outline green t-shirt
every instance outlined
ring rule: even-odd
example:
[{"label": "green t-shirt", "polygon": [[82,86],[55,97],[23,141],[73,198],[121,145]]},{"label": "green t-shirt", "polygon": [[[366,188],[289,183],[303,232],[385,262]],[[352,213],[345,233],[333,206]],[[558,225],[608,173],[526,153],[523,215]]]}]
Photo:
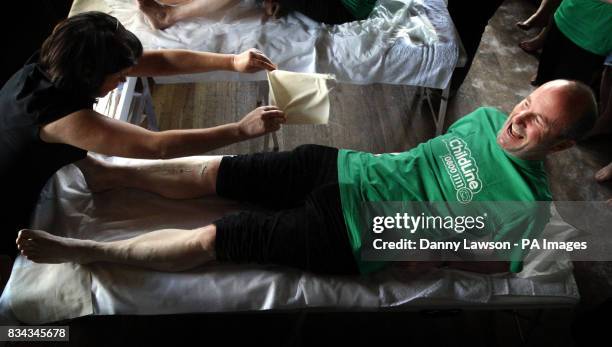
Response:
[{"label": "green t-shirt", "polygon": [[376,3],[376,0],[341,0],[342,4],[351,12],[356,19],[361,20],[367,18],[372,11]]},{"label": "green t-shirt", "polygon": [[600,0],[563,0],[554,15],[555,22],[560,31],[570,40],[580,47],[594,54],[605,56],[612,52],[612,4],[604,2]]},{"label": "green t-shirt", "polygon": [[[391,201],[459,201],[466,203],[474,201],[551,201],[546,172],[542,161],[525,161],[509,155],[496,143],[496,136],[508,116],[495,108],[480,108],[454,123],[445,134],[432,139],[406,152],[378,155],[341,149],[338,158],[338,175],[343,214],[348,230],[349,241],[361,272],[366,273],[379,269],[382,263],[361,261],[360,213],[362,202]],[[525,220],[524,211],[497,211],[498,215],[495,220],[506,221],[509,232],[524,234],[534,233],[533,228],[543,226],[544,221]],[[449,160],[462,168],[460,175],[452,175],[448,169]],[[520,272],[522,267],[518,253],[517,259],[511,263],[511,272]],[[521,226],[520,231],[512,231],[510,226]]]}]

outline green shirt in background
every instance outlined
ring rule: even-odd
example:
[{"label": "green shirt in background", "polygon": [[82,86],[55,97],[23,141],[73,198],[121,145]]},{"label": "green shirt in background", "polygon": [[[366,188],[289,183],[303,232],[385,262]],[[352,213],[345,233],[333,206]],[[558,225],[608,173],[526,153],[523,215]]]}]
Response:
[{"label": "green shirt in background", "polygon": [[341,0],[342,4],[351,12],[356,19],[361,20],[367,18],[372,11],[376,3],[376,0]]},{"label": "green shirt in background", "polygon": [[601,0],[563,0],[554,15],[554,19],[557,26],[564,35],[578,46],[594,54],[605,56],[612,52],[612,5]]},{"label": "green shirt in background", "polygon": [[[343,214],[348,229],[349,239],[361,273],[367,273],[381,268],[381,263],[361,261],[360,212],[362,202],[383,201],[460,201],[464,203],[475,201],[551,201],[546,172],[542,161],[527,161],[510,156],[500,148],[496,141],[497,134],[508,116],[495,108],[480,108],[454,123],[445,134],[432,139],[406,152],[378,155],[341,149],[338,158],[338,174]],[[542,228],[546,221],[530,221],[525,214],[525,210],[494,211],[497,215],[495,220],[504,221],[502,233],[519,233],[525,237],[536,232],[533,228]],[[461,175],[452,177],[447,168],[449,160],[463,165]],[[521,253],[512,258],[510,272],[520,272],[522,268]]]}]

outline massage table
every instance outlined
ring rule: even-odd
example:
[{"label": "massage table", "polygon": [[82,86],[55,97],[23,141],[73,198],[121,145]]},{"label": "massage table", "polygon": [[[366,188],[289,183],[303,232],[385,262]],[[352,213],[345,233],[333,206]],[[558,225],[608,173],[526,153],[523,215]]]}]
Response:
[{"label": "massage table", "polygon": [[[125,27],[137,35],[146,49],[172,48],[227,53],[238,53],[253,47],[260,49],[275,61],[280,69],[298,72],[313,72],[331,74],[341,83],[364,84],[378,83],[415,86],[420,88],[421,101],[427,100],[435,124],[436,134],[442,134],[449,95],[450,79],[454,69],[465,64],[465,54],[446,8],[445,0],[380,0],[368,19],[334,26],[318,23],[299,13],[294,13],[278,20],[264,20],[261,9],[255,8],[252,0],[240,1],[229,10],[206,18],[199,18],[180,22],[162,31],[152,29],[143,14],[139,11],[135,0],[75,0],[70,15],[92,10],[102,11],[117,17]],[[208,73],[155,78],[156,83],[176,83],[218,81],[260,81],[266,79],[266,73],[245,74],[217,71]],[[129,120],[131,102],[136,84],[136,78],[129,78],[122,90],[118,107],[120,120]],[[432,89],[441,89],[440,104],[436,113],[432,103]]]},{"label": "massage table", "polygon": [[[191,313],[249,312],[256,311],[280,312],[302,310],[373,311],[416,311],[438,309],[543,309],[572,307],[579,301],[579,295],[569,259],[545,263],[546,254],[529,254],[521,274],[485,275],[447,269],[419,271],[393,266],[381,272],[359,277],[339,277],[319,275],[275,265],[231,264],[209,264],[186,272],[168,273],[117,264],[36,264],[20,256],[16,259],[9,282],[0,299],[0,315],[3,325],[26,324],[43,324],[92,315],[159,315]],[[42,193],[32,219],[32,228],[70,237],[108,241],[121,239],[163,228],[196,228],[207,224],[226,213],[249,207],[229,201],[213,198],[186,200],[171,200],[146,192],[128,189],[91,194],[79,169],[72,164],[63,168],[50,180]],[[563,221],[553,208],[551,221],[546,228],[543,235],[571,235],[576,230]],[[142,160],[98,157],[102,160],[129,165]],[[192,157],[185,160],[203,161],[212,157]]]}]

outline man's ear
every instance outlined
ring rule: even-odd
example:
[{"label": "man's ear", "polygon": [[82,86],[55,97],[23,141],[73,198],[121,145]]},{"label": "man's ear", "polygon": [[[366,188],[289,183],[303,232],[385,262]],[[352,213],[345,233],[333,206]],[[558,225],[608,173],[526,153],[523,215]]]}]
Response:
[{"label": "man's ear", "polygon": [[552,153],[564,150],[574,146],[576,143],[576,141],[574,140],[563,140],[553,146],[551,148],[550,152]]}]

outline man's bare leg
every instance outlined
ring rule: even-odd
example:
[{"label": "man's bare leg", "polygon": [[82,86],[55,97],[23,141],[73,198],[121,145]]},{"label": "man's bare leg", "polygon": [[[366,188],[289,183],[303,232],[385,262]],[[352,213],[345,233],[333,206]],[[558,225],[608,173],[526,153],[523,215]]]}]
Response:
[{"label": "man's bare leg", "polygon": [[144,267],[156,270],[173,272],[188,270],[216,259],[215,248],[216,228],[213,224],[208,226],[192,230],[174,229],[164,229],[144,234],[130,239],[108,242],[73,239],[52,235],[43,231],[26,229],[20,231],[16,243],[22,254],[32,261],[39,263],[54,263],[73,262],[84,264],[99,262],[111,262]]},{"label": "man's bare leg", "polygon": [[[159,3],[154,0],[138,0],[140,10],[145,14],[155,28],[162,30],[173,25],[177,22],[192,18],[201,17],[222,10],[232,4],[237,3],[237,0],[201,0],[179,1],[175,0],[165,1],[158,1],[164,4]],[[166,6],[168,5],[177,5],[175,6]]]},{"label": "man's bare leg", "polygon": [[207,161],[196,162],[192,159],[155,160],[148,164],[125,166],[116,166],[99,161],[91,157],[87,157],[76,164],[84,175],[89,187],[92,192],[101,192],[107,190],[121,188],[133,188],[153,192],[172,199],[189,199],[216,194],[216,185],[217,175],[221,158],[212,159]]},{"label": "man's bare leg", "polygon": [[539,7],[534,14],[524,21],[516,23],[516,26],[522,30],[528,30],[534,27],[542,27],[546,26],[550,18],[556,9],[560,5],[561,0],[542,0]]}]

